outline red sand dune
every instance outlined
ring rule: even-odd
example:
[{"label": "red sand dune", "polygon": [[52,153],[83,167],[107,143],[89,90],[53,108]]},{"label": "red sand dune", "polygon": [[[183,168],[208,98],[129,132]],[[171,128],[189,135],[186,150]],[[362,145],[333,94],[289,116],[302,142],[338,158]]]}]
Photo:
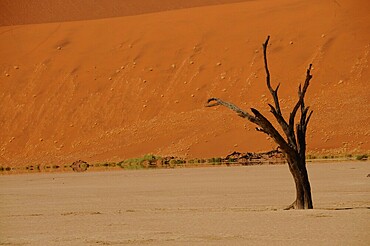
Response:
[{"label": "red sand dune", "polygon": [[[245,108],[256,107],[269,116],[267,102],[272,102],[265,85],[261,46],[267,35],[272,35],[269,50],[269,61],[273,84],[281,83],[280,95],[285,115],[296,100],[297,86],[303,81],[308,63],[314,63],[313,78],[307,96],[307,103],[315,111],[308,132],[308,150],[312,152],[344,153],[349,152],[365,152],[370,150],[369,73],[370,31],[369,1],[338,0],[334,1],[274,0],[244,1],[191,1],[164,1],[158,6],[152,1],[137,1],[138,5],[120,5],[120,1],[93,1],[99,3],[96,8],[87,1],[57,1],[56,5],[48,5],[41,1],[1,1],[0,30],[0,165],[5,166],[44,163],[71,163],[79,158],[89,162],[115,161],[148,153],[196,157],[224,156],[231,151],[256,151],[269,150],[277,146],[264,135],[254,130],[254,126],[224,108],[204,108],[206,99],[215,96],[231,101]],[[9,26],[11,24],[40,23],[55,22],[51,23]],[[45,11],[53,12],[61,10],[53,16],[45,15]],[[220,5],[204,6],[217,3],[230,3]],[[119,15],[123,17],[97,19]],[[79,19],[96,19],[70,22]]]},{"label": "red sand dune", "polygon": [[249,0],[186,0],[188,1],[180,0],[151,0],[65,0],[2,0],[0,2],[0,26],[8,25],[31,24],[38,23],[57,22],[83,20],[87,20],[134,15],[179,9],[211,5],[230,3],[243,2]]}]

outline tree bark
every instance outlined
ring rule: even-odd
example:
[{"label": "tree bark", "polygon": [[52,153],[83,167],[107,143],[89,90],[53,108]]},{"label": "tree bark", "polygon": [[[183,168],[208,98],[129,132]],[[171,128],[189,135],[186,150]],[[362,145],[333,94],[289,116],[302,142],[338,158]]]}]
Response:
[{"label": "tree bark", "polygon": [[289,169],[293,177],[295,183],[296,191],[296,199],[291,205],[286,208],[286,210],[291,209],[313,209],[313,204],[312,200],[311,189],[308,174],[306,167],[305,159],[295,158],[287,158]]}]

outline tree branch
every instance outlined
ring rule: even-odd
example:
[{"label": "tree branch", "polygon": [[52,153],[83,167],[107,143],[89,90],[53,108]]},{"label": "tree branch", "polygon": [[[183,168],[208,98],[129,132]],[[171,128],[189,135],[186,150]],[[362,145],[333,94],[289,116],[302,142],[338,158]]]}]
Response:
[{"label": "tree branch", "polygon": [[[224,101],[218,98],[211,98],[207,100],[207,103],[206,107],[211,107],[221,105],[226,107],[232,110],[237,113],[240,117],[245,118],[254,123],[255,121],[255,117],[244,111],[235,105],[231,103]],[[208,104],[211,102],[215,102],[216,103]]]},{"label": "tree branch", "polygon": [[251,108],[252,113],[256,116],[254,116],[244,111],[235,105],[231,103],[222,100],[218,98],[211,98],[207,100],[207,107],[211,107],[220,105],[228,108],[237,113],[240,117],[245,118],[260,127],[255,129],[272,137],[276,143],[280,146],[283,152],[290,154],[294,151],[284,139],[280,134],[268,120],[268,119],[261,114],[257,109]]},{"label": "tree branch", "polygon": [[268,104],[270,107],[270,112],[273,114],[283,130],[288,140],[289,145],[293,148],[296,149],[296,141],[295,137],[294,132],[292,132],[287,123],[281,114],[278,113],[274,107],[270,104]]},{"label": "tree branch", "polygon": [[309,85],[309,83],[312,77],[311,73],[312,65],[313,64],[310,64],[308,69],[307,70],[305,82],[302,90],[301,91],[301,86],[299,86],[299,92],[298,90],[299,97],[298,101],[290,114],[289,122],[289,126],[292,130],[294,126],[294,120],[297,112],[299,108],[303,103],[304,105],[304,97],[306,92]]},{"label": "tree branch", "polygon": [[[308,123],[312,115],[313,111],[311,111],[307,118],[307,114],[309,111],[309,107],[305,107],[304,98],[302,98],[302,101],[300,106],[301,110],[301,116],[299,124],[297,124],[296,131],[298,142],[298,151],[301,158],[301,159],[305,159],[306,145],[306,132]],[[301,86],[299,86],[299,90],[298,93],[300,97],[302,94]]]},{"label": "tree branch", "polygon": [[305,123],[305,130],[307,130],[307,126],[310,120],[313,113],[313,111],[311,111],[308,116]]},{"label": "tree branch", "polygon": [[294,154],[295,151],[286,141],[275,128],[269,121],[269,120],[260,113],[257,109],[251,108],[251,110],[255,116],[255,122],[252,123],[254,123],[261,127],[265,133],[266,133],[273,138],[276,143],[281,147],[282,151],[288,154]]},{"label": "tree branch", "polygon": [[271,87],[271,83],[270,74],[268,66],[267,55],[267,48],[270,37],[269,35],[263,45],[264,63],[265,70],[266,74],[266,83],[269,90],[273,98],[275,105],[275,111],[280,115],[281,115],[281,111],[278,98],[278,94],[277,93],[280,86],[280,84],[279,83],[275,90]]},{"label": "tree branch", "polygon": [[272,97],[274,101],[275,107],[270,104],[267,105],[269,105],[271,110],[270,111],[274,116],[284,132],[288,140],[289,145],[296,150],[297,146],[296,140],[295,138],[294,129],[292,130],[282,115],[282,114],[278,97],[278,90],[280,86],[280,84],[279,83],[275,90],[272,88],[270,78],[270,74],[268,66],[267,57],[267,48],[270,37],[269,35],[263,45],[264,63],[264,64],[266,75],[266,83]]}]

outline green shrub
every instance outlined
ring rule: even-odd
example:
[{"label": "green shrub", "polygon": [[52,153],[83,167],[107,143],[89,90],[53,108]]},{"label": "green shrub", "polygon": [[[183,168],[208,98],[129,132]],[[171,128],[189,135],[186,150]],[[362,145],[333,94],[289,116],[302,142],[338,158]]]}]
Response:
[{"label": "green shrub", "polygon": [[142,169],[144,168],[141,164],[135,163],[128,163],[123,166],[120,166],[125,169],[132,170]]},{"label": "green shrub", "polygon": [[155,160],[160,158],[151,154],[147,154],[142,157],[138,158],[134,158],[128,159],[122,162],[127,163],[140,163],[147,160],[150,161]]},{"label": "green shrub", "polygon": [[356,156],[356,160],[367,160],[368,159],[368,155],[366,154],[361,154],[363,155],[358,155]]},{"label": "green shrub", "polygon": [[217,158],[213,157],[213,158],[208,159],[208,163],[215,165],[217,164],[221,164],[222,160],[222,158],[218,157]]},{"label": "green shrub", "polygon": [[142,157],[138,158],[131,158],[120,162],[113,165],[117,165],[125,169],[140,169],[145,168],[148,166],[143,163],[146,162],[155,161],[161,159],[161,157],[153,155],[154,154],[147,154]]}]

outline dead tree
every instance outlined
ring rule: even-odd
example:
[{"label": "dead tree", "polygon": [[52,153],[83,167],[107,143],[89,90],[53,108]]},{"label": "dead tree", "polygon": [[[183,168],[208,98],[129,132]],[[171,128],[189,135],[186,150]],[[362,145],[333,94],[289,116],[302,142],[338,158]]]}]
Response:
[{"label": "dead tree", "polygon": [[[305,80],[303,86],[299,85],[298,90],[298,99],[287,120],[283,117],[278,96],[279,83],[274,90],[271,85],[267,59],[267,48],[270,36],[268,36],[263,46],[264,64],[266,75],[266,83],[269,91],[274,101],[274,105],[268,104],[271,112],[280,126],[285,135],[285,139],[266,117],[255,108],[251,108],[252,115],[233,104],[222,100],[218,98],[209,98],[206,107],[211,107],[221,105],[226,107],[236,112],[240,117],[244,118],[257,125],[256,130],[264,133],[268,135],[278,144],[286,159],[291,173],[294,179],[296,188],[296,200],[289,206],[285,209],[313,209],[310,183],[306,166],[306,134],[307,126],[312,115],[312,110],[305,106],[304,99],[310,81],[312,77],[311,73],[312,63],[308,67]],[[299,122],[295,125],[296,114],[300,108],[300,117]]]}]

